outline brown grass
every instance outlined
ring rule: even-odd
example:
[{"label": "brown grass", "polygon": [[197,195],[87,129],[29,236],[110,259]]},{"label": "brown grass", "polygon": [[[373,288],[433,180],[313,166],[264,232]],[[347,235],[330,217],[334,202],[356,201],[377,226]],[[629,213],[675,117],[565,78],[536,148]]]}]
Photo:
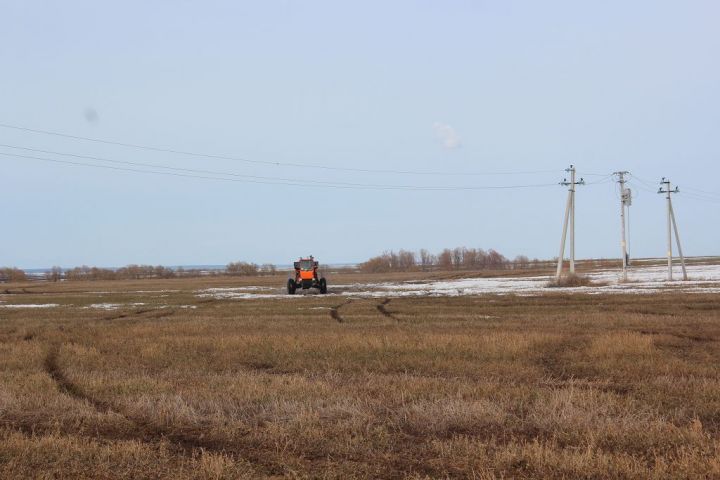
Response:
[{"label": "brown grass", "polygon": [[594,281],[588,276],[576,274],[567,274],[559,277],[560,278],[555,278],[548,282],[547,287],[552,288],[572,288],[577,287],[602,286],[606,284]]},{"label": "brown grass", "polygon": [[[0,297],[8,303],[59,303],[58,309],[0,309],[0,478],[449,478],[708,478],[720,476],[720,300],[717,295],[570,295],[553,292],[537,297],[491,296],[446,298],[344,299],[333,295],[269,300],[211,300],[194,296],[197,289],[220,285],[217,279],[38,285]],[[97,303],[125,304],[120,310],[106,311],[83,307]],[[240,280],[224,279],[225,284],[237,285]]]}]

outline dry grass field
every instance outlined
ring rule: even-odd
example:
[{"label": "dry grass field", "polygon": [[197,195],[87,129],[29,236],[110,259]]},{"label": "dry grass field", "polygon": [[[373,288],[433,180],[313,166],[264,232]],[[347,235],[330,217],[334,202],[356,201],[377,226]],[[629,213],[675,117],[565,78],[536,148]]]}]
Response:
[{"label": "dry grass field", "polygon": [[[0,478],[230,478],[720,478],[720,299],[717,294],[587,295],[552,292],[538,296],[503,295],[377,299],[319,295],[261,300],[225,300],[197,296],[198,288],[284,283],[284,277],[245,280],[222,278],[154,281],[9,285],[0,287],[0,299],[7,304],[59,304],[50,308],[0,308]],[[118,304],[119,308],[98,309],[96,304]]]}]

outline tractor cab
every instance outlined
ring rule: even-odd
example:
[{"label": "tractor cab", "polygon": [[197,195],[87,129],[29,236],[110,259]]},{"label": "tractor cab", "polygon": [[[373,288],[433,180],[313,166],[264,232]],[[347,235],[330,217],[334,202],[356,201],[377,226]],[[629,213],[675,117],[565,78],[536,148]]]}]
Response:
[{"label": "tractor cab", "polygon": [[312,256],[309,258],[300,258],[298,261],[294,262],[294,267],[296,271],[313,271],[318,268],[319,262],[315,261]]},{"label": "tractor cab", "polygon": [[294,262],[294,278],[289,278],[287,287],[289,294],[294,294],[297,288],[306,289],[315,288],[319,289],[321,294],[327,293],[327,284],[325,278],[318,276],[318,272],[319,262],[315,260],[313,256],[306,258],[299,258],[299,260]]}]

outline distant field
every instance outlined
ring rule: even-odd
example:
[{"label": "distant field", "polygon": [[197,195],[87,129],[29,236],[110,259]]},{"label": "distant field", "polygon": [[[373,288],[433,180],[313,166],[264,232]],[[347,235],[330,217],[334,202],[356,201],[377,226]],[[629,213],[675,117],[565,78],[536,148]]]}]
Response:
[{"label": "distant field", "polygon": [[[208,294],[208,289],[282,289],[285,275],[250,279],[220,278],[0,285],[0,408],[0,478],[240,478],[295,477],[308,478],[718,478],[720,470],[720,295],[711,290],[633,294],[542,292],[527,296],[506,294],[395,297],[345,295],[237,299]],[[362,283],[443,280],[493,275],[459,272],[423,273],[380,275],[345,274],[332,278],[330,286]],[[547,272],[502,272],[506,275],[539,275]]]}]

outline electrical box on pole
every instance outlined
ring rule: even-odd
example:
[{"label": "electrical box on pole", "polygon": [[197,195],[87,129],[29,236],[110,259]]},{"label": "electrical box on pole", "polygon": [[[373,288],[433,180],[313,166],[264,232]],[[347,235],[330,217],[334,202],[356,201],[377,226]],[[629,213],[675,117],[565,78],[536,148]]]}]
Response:
[{"label": "electrical box on pole", "polygon": [[632,201],[632,194],[629,188],[626,188],[625,183],[626,181],[625,176],[630,173],[626,171],[617,171],[613,175],[617,176],[620,190],[621,222],[621,239],[622,261],[622,275],[623,281],[628,281],[628,272],[629,258],[626,231],[626,208],[628,211]]}]

